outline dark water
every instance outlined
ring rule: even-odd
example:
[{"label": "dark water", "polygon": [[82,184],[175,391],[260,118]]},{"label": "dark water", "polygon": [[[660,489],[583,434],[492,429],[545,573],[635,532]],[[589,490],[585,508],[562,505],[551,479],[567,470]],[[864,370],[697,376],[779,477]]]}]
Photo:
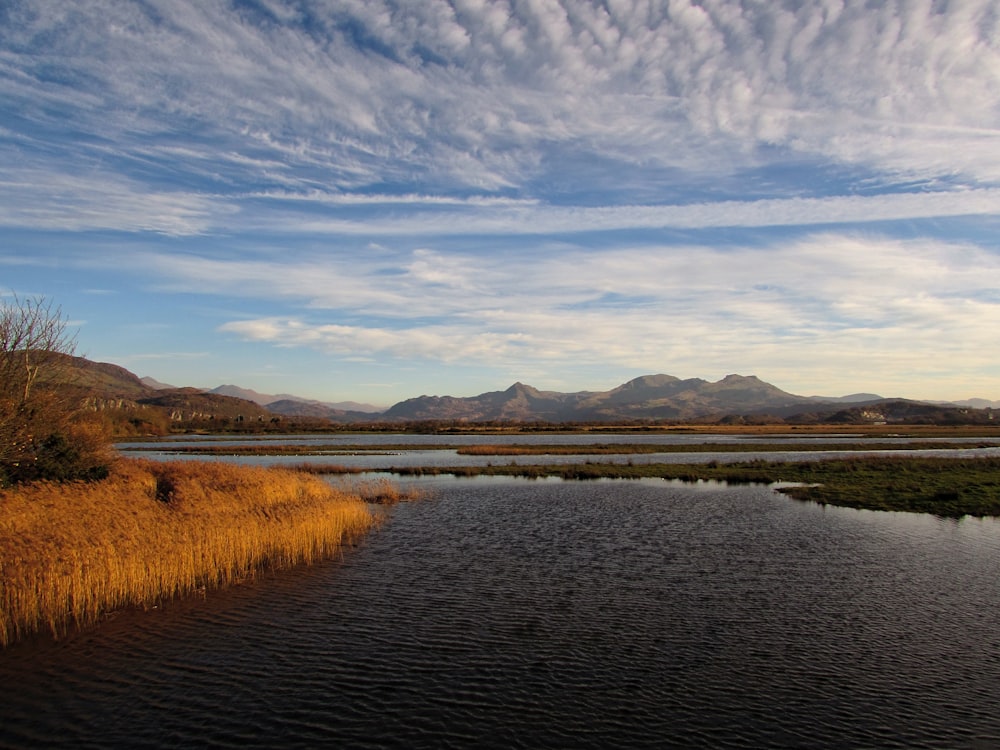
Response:
[{"label": "dark water", "polygon": [[434,490],[432,499],[393,507],[387,523],[341,560],[273,575],[247,585],[143,613],[127,613],[61,642],[23,644],[0,654],[0,747],[607,747],[990,748],[1000,746],[1000,530],[998,522],[827,508],[791,501],[764,487],[684,486],[661,481],[564,483],[555,481],[436,479],[422,482]]}]

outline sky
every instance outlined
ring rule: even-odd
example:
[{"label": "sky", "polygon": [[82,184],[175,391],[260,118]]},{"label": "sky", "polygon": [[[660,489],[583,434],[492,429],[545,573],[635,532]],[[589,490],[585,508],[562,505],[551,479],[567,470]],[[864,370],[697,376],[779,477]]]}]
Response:
[{"label": "sky", "polygon": [[262,392],[386,406],[422,394],[468,396],[522,382],[554,391],[607,390],[640,375],[660,373],[715,381],[730,373],[753,375],[795,394],[836,396],[859,392],[937,400],[1000,397],[1000,6],[993,0],[145,0],[5,0],[0,3],[0,299],[42,296],[59,307],[77,338],[77,354],[178,386],[238,385]]}]

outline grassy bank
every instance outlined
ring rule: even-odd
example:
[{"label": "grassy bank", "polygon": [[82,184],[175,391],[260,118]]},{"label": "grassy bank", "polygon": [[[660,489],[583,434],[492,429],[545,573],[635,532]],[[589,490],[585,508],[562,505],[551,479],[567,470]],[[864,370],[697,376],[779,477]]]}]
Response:
[{"label": "grassy bank", "polygon": [[506,475],[530,477],[558,476],[566,479],[637,478],[659,478],[689,481],[714,480],[736,483],[797,483],[801,486],[782,487],[780,491],[798,499],[856,508],[932,513],[941,516],[1000,516],[1000,458],[961,458],[865,456],[853,458],[792,462],[775,462],[760,460],[726,463],[713,461],[699,464],[644,464],[598,463],[547,465],[515,464],[473,467],[392,468],[387,470],[403,475],[452,474],[460,476],[487,475]]},{"label": "grassy bank", "polygon": [[106,480],[90,483],[38,483],[0,492],[0,646],[46,628],[57,635],[70,626],[93,623],[108,611],[131,606],[145,606],[204,587],[215,587],[245,578],[262,567],[284,567],[336,554],[341,545],[369,530],[376,520],[358,494],[334,488],[320,478],[293,471],[202,462],[160,462],[119,460]]}]

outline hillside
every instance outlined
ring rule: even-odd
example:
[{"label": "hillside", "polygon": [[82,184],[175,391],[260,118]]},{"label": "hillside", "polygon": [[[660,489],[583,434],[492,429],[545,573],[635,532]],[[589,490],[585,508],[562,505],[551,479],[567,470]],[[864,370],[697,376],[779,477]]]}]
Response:
[{"label": "hillside", "polygon": [[260,428],[271,423],[275,416],[262,407],[248,400],[207,393],[195,388],[154,387],[124,368],[113,364],[94,362],[84,358],[60,355],[45,382],[46,387],[55,387],[66,398],[102,415],[117,435],[154,433],[162,434],[172,430],[204,429],[208,430]]},{"label": "hillside", "polygon": [[156,391],[127,369],[114,364],[94,362],[82,357],[57,354],[52,354],[52,371],[43,374],[41,382],[47,385],[57,384],[62,387],[74,389],[98,398],[117,399],[138,399],[149,395]]}]

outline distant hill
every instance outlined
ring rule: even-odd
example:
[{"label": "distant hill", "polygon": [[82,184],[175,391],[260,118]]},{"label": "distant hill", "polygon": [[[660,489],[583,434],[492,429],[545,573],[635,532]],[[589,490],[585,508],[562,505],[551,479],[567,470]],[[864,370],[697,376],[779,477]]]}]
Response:
[{"label": "distant hill", "polygon": [[788,393],[753,376],[732,374],[715,383],[696,378],[684,380],[662,375],[635,379],[609,392],[606,398],[594,400],[594,413],[608,418],[614,417],[689,419],[700,417],[759,414],[807,403],[808,399]]},{"label": "distant hill", "polygon": [[865,393],[857,393],[844,396],[836,397],[811,396],[809,400],[831,403],[856,403],[873,402],[885,399],[877,394]]},{"label": "distant hill", "polygon": [[1000,409],[1000,401],[977,398],[968,399],[954,402],[948,402],[958,406],[962,406],[980,409]]},{"label": "distant hill", "polygon": [[995,422],[992,409],[977,409],[964,406],[935,404],[903,399],[888,399],[836,409],[828,409],[811,413],[805,412],[789,416],[787,421],[791,423],[814,422],[828,424],[867,424],[878,423],[953,425],[964,424],[987,424]]},{"label": "distant hill", "polygon": [[146,376],[139,379],[143,384],[155,390],[164,390],[177,388],[176,386],[163,383],[151,377]]},{"label": "distant hill", "polygon": [[227,384],[206,391],[211,393],[249,400],[263,406],[272,401],[291,397],[282,395],[274,396],[260,393],[253,390],[240,387],[235,385]]},{"label": "distant hill", "polygon": [[[359,422],[369,421],[380,418],[380,414],[364,410],[338,408],[338,405],[323,402],[298,399],[283,399],[267,403],[265,407],[269,412],[291,418],[302,417],[325,419],[340,423]],[[349,405],[353,405],[353,402],[345,402]]]},{"label": "distant hill", "polygon": [[377,413],[383,411],[380,407],[351,401],[334,403],[317,401],[289,394],[264,394],[234,385],[220,385],[209,392],[250,400],[279,413],[291,414],[295,409],[284,402],[295,402],[313,405],[320,412],[325,409],[333,413],[347,412]]},{"label": "distant hill", "polygon": [[442,420],[475,421],[506,420],[562,422],[574,420],[578,403],[591,394],[585,393],[568,394],[553,392],[543,392],[521,383],[516,383],[504,391],[490,392],[467,398],[446,396],[422,396],[406,400],[393,406],[381,415],[384,420]]}]

